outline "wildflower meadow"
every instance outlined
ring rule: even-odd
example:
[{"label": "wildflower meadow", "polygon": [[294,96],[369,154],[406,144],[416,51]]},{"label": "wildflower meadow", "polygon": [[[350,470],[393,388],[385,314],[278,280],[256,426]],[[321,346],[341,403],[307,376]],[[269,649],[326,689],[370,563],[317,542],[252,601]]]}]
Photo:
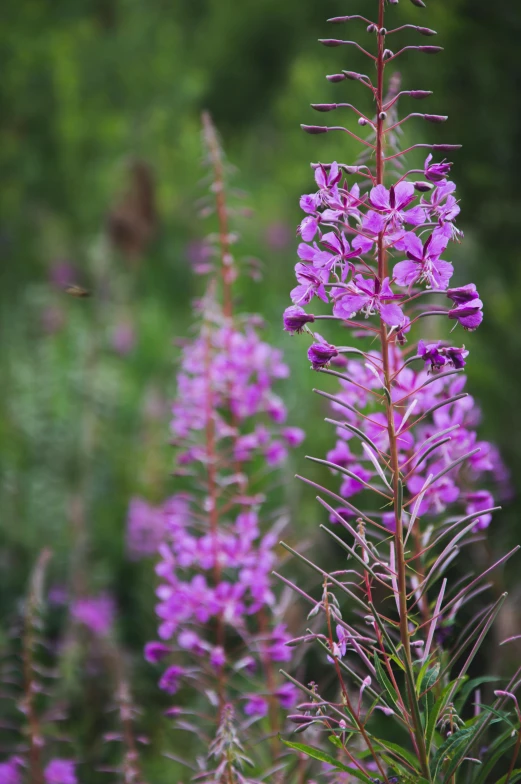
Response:
[{"label": "wildflower meadow", "polygon": [[1,139],[0,252],[3,256],[0,439],[0,784],[505,784],[521,781],[521,652],[519,484],[521,425],[518,402],[519,318],[518,148],[521,9],[505,0],[340,0],[239,3],[23,2],[0,10],[3,68]]}]

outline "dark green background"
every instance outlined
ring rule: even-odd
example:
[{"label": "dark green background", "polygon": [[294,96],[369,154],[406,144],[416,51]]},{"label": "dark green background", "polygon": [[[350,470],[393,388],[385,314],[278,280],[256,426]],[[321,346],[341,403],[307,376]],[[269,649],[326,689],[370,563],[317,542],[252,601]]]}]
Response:
[{"label": "dark green background", "polygon": [[[142,643],[153,634],[153,578],[150,568],[128,564],[123,546],[128,498],[139,492],[156,501],[172,490],[167,408],[159,419],[145,413],[156,398],[168,400],[174,389],[175,338],[190,331],[190,299],[201,292],[202,281],[192,276],[185,246],[204,231],[193,204],[201,193],[200,111],[211,110],[231,162],[239,168],[234,184],[248,191],[255,218],[239,222],[244,254],[262,257],[265,277],[260,285],[242,283],[238,292],[245,308],[260,311],[268,322],[267,337],[285,348],[293,373],[283,389],[292,423],[308,425],[308,443],[292,460],[301,471],[305,452],[321,454],[333,438],[321,421],[322,411],[310,391],[314,383],[304,356],[305,344],[280,332],[280,315],[292,284],[299,194],[312,190],[311,159],[352,161],[358,152],[345,136],[311,137],[300,133],[299,122],[321,122],[308,103],[341,100],[365,102],[361,87],[352,82],[331,86],[323,77],[342,68],[368,69],[354,50],[322,48],[315,39],[346,32],[326,25],[327,16],[361,11],[370,16],[375,0],[168,0],[5,0],[0,9],[0,375],[0,576],[2,618],[8,619],[24,590],[33,561],[44,543],[54,549],[51,583],[69,580],[72,554],[83,563],[89,588],[112,590],[119,604],[119,638],[135,660],[135,683],[140,701],[151,698],[155,676],[139,663]],[[427,110],[451,115],[446,126],[411,125],[407,139],[462,142],[454,167],[466,239],[454,254],[457,283],[475,281],[485,303],[485,322],[478,332],[468,336],[470,389],[484,405],[483,433],[500,445],[516,486],[521,463],[521,409],[518,386],[521,345],[520,157],[521,5],[510,0],[433,0],[426,12],[404,0],[389,12],[398,20],[433,26],[446,53],[433,58],[410,52],[399,65],[405,87],[435,90]],[[112,247],[107,234],[108,217],[125,186],[130,161],[143,160],[153,173],[158,215],[156,235],[136,261]],[[72,300],[49,283],[49,270],[62,259],[76,265],[78,282],[94,289],[94,298]],[[311,497],[290,481],[286,500],[293,506],[295,540],[309,536],[318,514]],[[520,540],[519,505],[516,497],[491,530],[492,548],[498,550]],[[122,358],[111,349],[110,333],[123,318],[133,322],[138,342],[130,354]],[[42,330],[42,317],[50,306],[62,315],[63,327],[51,335]],[[79,514],[85,542],[81,558],[73,522]],[[77,719],[89,730],[98,709],[96,704]],[[353,25],[348,35],[372,45],[363,26]],[[273,248],[268,240],[275,228],[286,238],[282,248]],[[412,31],[399,40],[404,44],[418,40]]]}]

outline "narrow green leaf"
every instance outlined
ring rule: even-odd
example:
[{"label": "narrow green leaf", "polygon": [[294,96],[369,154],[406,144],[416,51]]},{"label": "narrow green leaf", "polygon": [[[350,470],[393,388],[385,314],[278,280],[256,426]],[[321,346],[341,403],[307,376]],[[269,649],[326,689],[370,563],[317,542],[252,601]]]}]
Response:
[{"label": "narrow green leaf", "polygon": [[387,740],[382,740],[373,736],[372,740],[384,748],[391,751],[396,755],[401,758],[402,761],[407,764],[407,768],[412,768],[415,773],[420,774],[418,766],[418,758],[406,749],[399,745]]},{"label": "narrow green leaf", "polygon": [[471,692],[483,683],[494,682],[501,680],[498,676],[480,676],[482,677],[473,678],[465,684],[458,699],[457,703],[458,713],[463,708]]},{"label": "narrow green leaf", "polygon": [[464,748],[470,740],[474,729],[462,728],[446,739],[433,758],[431,765],[432,780],[436,780],[438,772],[446,757],[454,758],[454,754],[457,754],[458,750]]},{"label": "narrow green leaf", "polygon": [[303,744],[287,741],[282,739],[283,744],[287,747],[304,754],[313,759],[332,765],[335,769],[346,772],[362,781],[366,784],[372,784],[371,779],[356,768],[347,766],[341,763],[334,757],[314,747]]},{"label": "narrow green leaf", "polygon": [[495,784],[504,784],[507,780],[507,776],[508,778],[508,784],[513,784],[521,779],[521,768],[513,770],[509,778],[508,773],[501,777]]},{"label": "narrow green leaf", "polygon": [[374,659],[374,663],[377,679],[391,701],[398,707],[398,696],[382,665],[378,655],[375,652]]},{"label": "narrow green leaf", "polygon": [[473,784],[485,784],[489,781],[489,777],[498,762],[517,741],[516,735],[512,736],[511,730],[507,730],[494,742],[496,743],[500,741],[492,755],[489,748],[486,762],[480,769],[476,779],[474,780]]}]

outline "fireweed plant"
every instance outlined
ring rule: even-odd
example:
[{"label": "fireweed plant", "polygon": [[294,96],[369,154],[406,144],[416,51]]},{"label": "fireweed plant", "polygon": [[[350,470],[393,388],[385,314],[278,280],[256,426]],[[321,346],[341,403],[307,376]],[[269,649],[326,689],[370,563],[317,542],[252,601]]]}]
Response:
[{"label": "fireweed plant", "polygon": [[[182,489],[158,508],[134,498],[129,509],[128,548],[133,557],[157,552],[159,641],[147,644],[144,656],[152,663],[167,662],[158,684],[169,696],[180,692],[179,703],[167,711],[178,730],[190,733],[202,743],[196,759],[184,759],[178,753],[168,755],[187,765],[195,781],[233,784],[253,781],[260,773],[280,780],[280,753],[285,752],[277,737],[286,711],[297,703],[298,690],[279,676],[278,670],[292,655],[286,644],[290,637],[280,616],[280,608],[273,591],[271,572],[276,564],[275,549],[285,517],[278,512],[272,520],[264,507],[265,476],[286,459],[288,447],[299,446],[304,436],[298,428],[285,427],[286,407],[273,390],[273,383],[289,374],[279,351],[260,339],[260,318],[234,312],[234,285],[240,266],[231,249],[237,238],[229,226],[234,210],[229,204],[226,183],[228,170],[210,116],[203,115],[203,138],[210,178],[209,198],[200,204],[202,214],[217,221],[217,232],[209,236],[195,259],[198,272],[210,275],[206,293],[196,308],[198,323],[195,336],[182,346],[171,428],[176,454],[175,480]],[[182,707],[191,693],[190,707]],[[255,276],[259,268],[248,264]],[[203,699],[193,698],[196,689]]]},{"label": "fireweed plant", "polygon": [[9,643],[0,655],[0,676],[1,680],[0,701],[0,784],[77,784],[75,750],[65,728],[67,712],[60,690],[56,650],[47,638],[45,626],[45,596],[44,585],[46,570],[51,554],[46,548],[41,554],[32,573],[27,597],[23,603],[21,618],[8,633]]},{"label": "fireweed plant", "polygon": [[[293,643],[316,642],[323,650],[323,661],[338,679],[337,697],[287,676],[304,694],[299,710],[290,717],[315,744],[287,742],[289,746],[326,764],[324,775],[334,781],[395,782],[513,782],[521,777],[515,766],[521,744],[521,717],[515,695],[521,668],[488,706],[481,703],[479,686],[491,677],[469,678],[472,664],[507,595],[499,593],[462,628],[456,626],[458,611],[489,588],[495,571],[517,552],[518,547],[477,573],[455,578],[450,566],[462,548],[481,538],[498,507],[482,482],[506,477],[495,447],[477,439],[478,409],[465,390],[464,368],[469,354],[461,339],[481,324],[484,307],[474,284],[453,287],[449,245],[463,237],[455,222],[460,211],[446,156],[459,147],[453,144],[413,144],[403,151],[396,146],[402,125],[413,117],[440,124],[447,117],[413,112],[400,121],[395,116],[398,100],[417,101],[431,95],[426,90],[396,90],[397,76],[386,77],[404,51],[436,55],[440,46],[408,44],[394,53],[388,46],[400,30],[431,36],[435,31],[409,23],[393,29],[393,11],[384,0],[374,0],[376,20],[356,15],[330,19],[334,24],[363,22],[374,43],[374,54],[350,40],[322,39],[324,46],[356,46],[368,59],[370,75],[345,70],[326,77],[332,83],[353,83],[371,93],[375,108],[371,118],[349,103],[313,105],[319,113],[346,108],[356,113],[365,138],[342,126],[302,126],[311,135],[344,131],[363,145],[363,155],[356,165],[313,164],[317,191],[300,199],[305,216],[298,230],[301,240],[291,305],[284,313],[284,330],[311,335],[308,357],[313,369],[340,382],[335,394],[314,390],[331,402],[334,414],[328,421],[338,436],[336,445],[322,461],[341,482],[334,491],[311,482],[334,527],[322,526],[348,560],[344,570],[332,573],[286,546],[318,575],[323,590],[318,601],[293,584],[297,593],[312,605],[309,629]],[[416,339],[425,324],[455,327],[449,339]],[[420,147],[431,150],[421,170],[403,166],[407,154]],[[314,331],[319,321],[327,328],[336,321],[343,329],[342,346]],[[348,623],[341,614],[342,602],[358,617]],[[350,333],[365,349],[343,344]]]}]

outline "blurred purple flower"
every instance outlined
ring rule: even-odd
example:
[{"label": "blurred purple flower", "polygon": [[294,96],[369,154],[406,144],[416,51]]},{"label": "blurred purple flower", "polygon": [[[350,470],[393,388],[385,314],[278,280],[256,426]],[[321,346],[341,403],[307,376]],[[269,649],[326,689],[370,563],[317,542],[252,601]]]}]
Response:
[{"label": "blurred purple flower", "polygon": [[71,610],[71,614],[74,620],[90,629],[90,631],[96,635],[103,637],[108,635],[113,625],[115,617],[115,604],[113,598],[106,594],[102,594],[96,597],[85,597],[77,599],[72,605]]},{"label": "blurred purple flower", "polygon": [[44,771],[44,776],[45,784],[77,784],[77,779],[75,771],[76,764],[73,760],[59,759],[54,759],[49,762]]},{"label": "blurred purple flower", "polygon": [[128,321],[122,321],[116,325],[111,336],[111,344],[114,350],[120,355],[124,356],[130,353],[134,348],[136,341],[136,335],[133,325]]},{"label": "blurred purple flower", "polygon": [[20,768],[22,767],[23,761],[19,756],[13,756],[0,764],[0,784],[22,784],[22,774]]},{"label": "blurred purple flower", "polygon": [[266,699],[257,694],[246,695],[247,701],[244,708],[245,715],[262,717],[268,714],[268,703]]}]

